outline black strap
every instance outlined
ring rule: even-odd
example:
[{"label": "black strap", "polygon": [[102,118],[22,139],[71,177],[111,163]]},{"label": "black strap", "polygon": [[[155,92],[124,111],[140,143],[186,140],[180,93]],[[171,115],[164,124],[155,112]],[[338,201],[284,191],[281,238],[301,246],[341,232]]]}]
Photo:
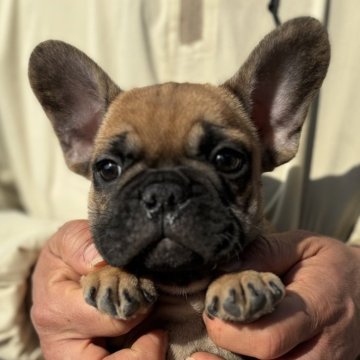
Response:
[{"label": "black strap", "polygon": [[268,7],[268,9],[272,14],[274,21],[276,25],[277,26],[281,25],[281,22],[278,15],[278,11],[280,4],[280,0],[270,0]]}]

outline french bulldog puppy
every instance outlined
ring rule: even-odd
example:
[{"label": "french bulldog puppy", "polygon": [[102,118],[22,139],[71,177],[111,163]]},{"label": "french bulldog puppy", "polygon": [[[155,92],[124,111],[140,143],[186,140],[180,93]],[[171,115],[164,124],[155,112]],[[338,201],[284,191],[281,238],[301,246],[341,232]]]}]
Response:
[{"label": "french bulldog puppy", "polygon": [[91,180],[89,199],[89,221],[96,246],[108,264],[87,275],[82,282],[85,300],[100,311],[112,317],[125,320],[149,312],[147,319],[129,334],[120,337],[120,347],[129,346],[134,339],[149,328],[165,328],[169,334],[168,360],[182,360],[196,351],[208,351],[229,360],[246,358],[217,347],[208,337],[202,319],[202,313],[230,322],[249,322],[271,312],[285,295],[285,287],[275,274],[238,270],[238,263],[246,246],[265,234],[261,194],[261,174],[292,159],[297,151],[301,129],[310,104],[320,87],[328,69],[330,50],[327,33],[317,20],[304,17],[289,21],[266,36],[253,51],[237,73],[221,86],[174,82],[122,91],[97,64],[76,48],[60,41],[45,41],[36,47],[30,58],[29,75],[32,88],[51,122],[58,137],[68,165],[75,172]]}]

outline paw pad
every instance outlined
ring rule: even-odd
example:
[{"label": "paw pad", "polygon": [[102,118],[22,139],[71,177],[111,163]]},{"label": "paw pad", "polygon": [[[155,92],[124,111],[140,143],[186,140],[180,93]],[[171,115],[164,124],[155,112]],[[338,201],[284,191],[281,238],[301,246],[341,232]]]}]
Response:
[{"label": "paw pad", "polygon": [[120,319],[129,319],[135,317],[136,315],[146,313],[157,299],[157,293],[153,283],[148,279],[139,279],[134,276],[119,269],[108,266],[106,266],[98,270],[89,274],[81,280],[84,291],[84,297],[86,302],[90,305],[95,307],[100,311],[112,317]]},{"label": "paw pad", "polygon": [[264,315],[272,312],[274,308],[282,299],[285,295],[285,288],[281,281],[276,275],[269,273],[260,273],[253,271],[245,271],[238,273],[225,275],[214,281],[209,287],[207,292],[205,308],[207,313],[210,317],[217,317],[224,320],[243,322],[251,322]]}]

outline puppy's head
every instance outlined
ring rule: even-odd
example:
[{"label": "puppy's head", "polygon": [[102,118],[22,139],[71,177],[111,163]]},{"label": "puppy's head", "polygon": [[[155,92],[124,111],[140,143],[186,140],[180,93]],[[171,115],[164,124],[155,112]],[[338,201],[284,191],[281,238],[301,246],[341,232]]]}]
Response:
[{"label": "puppy's head", "polygon": [[92,180],[89,205],[90,222],[96,244],[101,254],[111,265],[125,267],[135,272],[150,274],[162,281],[184,281],[204,274],[237,258],[244,247],[262,232],[262,215],[260,189],[260,174],[292,159],[297,150],[301,128],[310,103],[320,86],[326,73],[329,61],[329,45],[326,33],[318,21],[310,18],[300,18],[288,22],[268,35],[255,49],[237,73],[222,86],[169,83],[122,92],[112,81],[90,58],[70,45],[57,41],[45,41],[35,49],[30,60],[29,75],[32,87],[57,133],[69,168]]}]

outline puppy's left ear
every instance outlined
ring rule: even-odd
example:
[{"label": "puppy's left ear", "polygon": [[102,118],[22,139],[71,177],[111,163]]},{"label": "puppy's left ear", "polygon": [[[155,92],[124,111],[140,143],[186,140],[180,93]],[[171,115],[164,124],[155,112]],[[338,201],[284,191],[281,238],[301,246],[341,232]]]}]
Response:
[{"label": "puppy's left ear", "polygon": [[254,50],[239,71],[230,79],[223,86],[235,94],[245,108],[258,131],[262,148],[262,165],[263,171],[269,171],[294,157],[298,148],[301,129],[311,102],[321,85],[326,74],[330,58],[330,47],[327,33],[319,21],[308,17],[303,17],[288,21],[265,37]]}]

